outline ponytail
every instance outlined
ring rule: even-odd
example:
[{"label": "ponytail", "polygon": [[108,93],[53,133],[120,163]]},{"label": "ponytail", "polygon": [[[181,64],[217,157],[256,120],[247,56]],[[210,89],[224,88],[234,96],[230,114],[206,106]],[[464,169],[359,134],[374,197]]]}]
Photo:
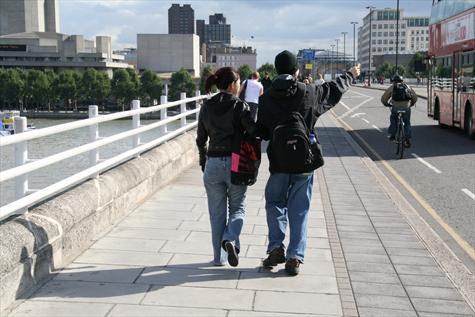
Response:
[{"label": "ponytail", "polygon": [[223,67],[218,70],[213,74],[208,77],[205,83],[205,92],[210,93],[213,86],[215,86],[220,90],[226,90],[230,84],[240,79],[239,74],[236,70],[231,67]]}]

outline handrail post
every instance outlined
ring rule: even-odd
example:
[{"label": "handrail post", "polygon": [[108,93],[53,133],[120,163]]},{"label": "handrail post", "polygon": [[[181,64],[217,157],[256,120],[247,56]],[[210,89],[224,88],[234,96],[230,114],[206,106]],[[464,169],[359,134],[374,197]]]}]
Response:
[{"label": "handrail post", "polygon": [[[180,104],[180,113],[182,114],[186,112],[186,102]],[[186,117],[182,117],[181,120],[181,127],[184,127],[186,124]],[[186,99],[186,92],[182,92],[181,94],[180,92],[180,100]]]},{"label": "handrail post", "polygon": [[[160,110],[160,120],[168,119],[167,118],[167,108],[165,108]],[[162,95],[160,98],[160,104],[162,105],[167,103],[168,102],[167,97],[166,95]],[[165,125],[162,126],[161,129],[162,134],[166,134],[168,132],[166,123]]]},{"label": "handrail post", "polygon": [[[98,124],[94,124],[94,125],[89,126],[89,141],[92,142],[97,141],[99,138],[99,129]],[[99,159],[99,152],[97,148],[90,151],[89,159],[90,161],[90,166],[94,166],[98,163]],[[88,115],[89,113],[89,118],[93,118],[98,117],[98,106],[96,105],[90,105],[89,108]],[[96,178],[99,175],[95,175]]]},{"label": "handrail post", "polygon": [[[134,129],[139,128],[140,126],[140,114],[135,114],[134,116],[133,114],[132,127]],[[133,148],[139,146],[140,142],[140,135],[138,134],[133,136]],[[140,100],[133,100],[132,103],[132,110],[136,110],[140,109]]]},{"label": "handrail post", "polygon": [[[27,142],[26,141],[15,144],[14,148],[15,158],[15,166],[19,166],[25,164],[28,158],[28,153]],[[27,174],[15,177],[15,199],[17,200],[24,197],[27,193],[28,189],[28,179]],[[14,117],[14,134],[26,132],[27,128],[27,118],[23,117]]]}]

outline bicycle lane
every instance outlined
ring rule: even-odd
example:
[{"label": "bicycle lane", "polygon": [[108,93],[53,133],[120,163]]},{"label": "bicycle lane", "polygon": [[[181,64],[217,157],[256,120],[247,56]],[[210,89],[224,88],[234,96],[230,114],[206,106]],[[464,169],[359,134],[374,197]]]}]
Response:
[{"label": "bicycle lane", "polygon": [[[428,118],[426,114],[426,101],[420,98],[416,108],[412,108],[413,140],[413,147],[405,150],[405,160],[398,160],[395,155],[396,147],[394,143],[388,141],[386,137],[389,120],[389,109],[381,105],[380,98],[383,91],[353,88],[342,101],[345,105],[338,105],[332,112],[345,123],[352,136],[364,149],[377,165],[410,202],[458,256],[462,262],[474,273],[475,269],[474,255],[473,251],[475,218],[473,206],[473,199],[470,195],[473,191],[474,185],[473,161],[475,157],[474,152],[473,141],[466,139],[459,132],[449,129],[440,129],[435,122]],[[348,114],[350,110],[359,105],[366,98],[372,100]],[[385,163],[391,168],[392,172],[386,168]]]}]

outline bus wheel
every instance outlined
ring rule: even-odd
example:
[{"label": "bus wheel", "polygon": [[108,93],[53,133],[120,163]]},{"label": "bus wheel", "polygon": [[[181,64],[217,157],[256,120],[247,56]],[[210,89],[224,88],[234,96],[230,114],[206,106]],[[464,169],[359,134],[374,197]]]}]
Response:
[{"label": "bus wheel", "polygon": [[468,103],[465,108],[464,125],[464,131],[467,136],[475,139],[475,133],[473,133],[473,123],[472,108]]}]

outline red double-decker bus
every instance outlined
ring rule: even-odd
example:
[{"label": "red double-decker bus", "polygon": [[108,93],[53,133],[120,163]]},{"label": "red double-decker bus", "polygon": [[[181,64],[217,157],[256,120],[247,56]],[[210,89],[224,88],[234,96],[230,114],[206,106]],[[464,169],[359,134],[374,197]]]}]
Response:
[{"label": "red double-decker bus", "polygon": [[439,125],[456,127],[464,130],[467,135],[475,138],[475,11],[475,0],[433,0],[430,23],[430,39],[428,57],[429,70],[428,91],[428,115],[439,121]]}]

